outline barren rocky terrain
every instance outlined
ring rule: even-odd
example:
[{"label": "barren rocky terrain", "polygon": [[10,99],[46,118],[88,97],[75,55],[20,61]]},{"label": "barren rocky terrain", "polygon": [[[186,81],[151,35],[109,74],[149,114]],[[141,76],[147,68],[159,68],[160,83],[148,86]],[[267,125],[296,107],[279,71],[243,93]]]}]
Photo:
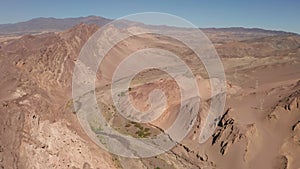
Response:
[{"label": "barren rocky terrain", "polygon": [[[201,120],[205,116],[212,97],[208,91],[211,86],[204,67],[195,67],[195,61],[191,52],[187,51],[185,46],[175,41],[154,35],[134,37],[120,44],[106,58],[104,62],[111,63],[101,68],[111,73],[122,58],[113,56],[121,53],[123,58],[130,53],[142,47],[158,47],[164,44],[168,43],[169,50],[179,55],[191,66],[193,73],[197,74],[197,80],[201,97],[201,106],[195,126],[185,139],[168,152],[154,157],[138,159],[133,159],[121,157],[111,154],[102,149],[89,138],[79,124],[73,104],[72,95],[72,73],[81,48],[92,34],[102,27],[98,25],[80,24],[62,31],[63,27],[52,32],[22,35],[3,35],[0,39],[0,69],[1,73],[0,90],[0,169],[46,168],[95,169],[121,168],[178,169],[184,168],[239,169],[243,168],[288,169],[300,169],[300,36],[296,34],[256,29],[233,28],[229,29],[207,29],[203,30],[214,45],[224,65],[227,81],[227,91],[226,106],[215,131],[208,141],[202,144],[197,143],[201,125]],[[98,102],[107,121],[120,132],[139,138],[153,137],[161,132],[156,127],[163,129],[168,127],[173,118],[171,112],[176,112],[178,105],[178,87],[172,79],[163,72],[154,69],[140,73],[133,79],[129,93],[133,103],[139,110],[146,110],[149,106],[146,102],[149,92],[157,88],[166,92],[168,105],[162,118],[150,124],[141,124],[128,121],[117,113],[108,94],[110,90],[108,81],[112,74],[104,74],[100,68],[96,92]],[[97,126],[91,127],[97,132]]]}]

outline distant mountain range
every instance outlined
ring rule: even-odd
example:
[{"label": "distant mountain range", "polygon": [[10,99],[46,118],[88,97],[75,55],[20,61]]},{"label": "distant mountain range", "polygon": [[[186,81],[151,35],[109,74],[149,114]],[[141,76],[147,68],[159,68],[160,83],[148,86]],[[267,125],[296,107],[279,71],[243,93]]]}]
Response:
[{"label": "distant mountain range", "polygon": [[[94,24],[100,26],[100,27],[112,21],[112,19],[108,19],[103,17],[97,16],[86,16],[88,17],[68,18],[61,19],[53,18],[38,18],[32,19],[28,21],[10,24],[0,24],[0,35],[16,35],[29,34],[45,32],[62,31],[70,28],[81,23],[88,24]],[[258,37],[286,34],[295,34],[289,32],[279,31],[267,30],[255,28],[230,27],[232,28],[206,28],[200,29],[208,34],[222,32],[232,34],[253,34],[260,36]]]},{"label": "distant mountain range", "polygon": [[81,23],[88,24],[95,24],[100,26],[104,25],[113,20],[97,16],[86,16],[88,17],[68,18],[61,19],[53,18],[38,18],[32,19],[28,21],[11,24],[0,24],[0,35],[6,35],[13,34],[17,35],[24,34],[28,34],[53,31],[62,31],[70,28]]}]

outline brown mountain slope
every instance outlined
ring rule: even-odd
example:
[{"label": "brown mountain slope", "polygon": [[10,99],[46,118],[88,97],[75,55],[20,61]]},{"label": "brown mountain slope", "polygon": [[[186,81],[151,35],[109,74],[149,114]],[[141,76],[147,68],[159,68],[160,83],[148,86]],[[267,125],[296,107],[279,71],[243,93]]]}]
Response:
[{"label": "brown mountain slope", "polygon": [[0,56],[2,77],[0,97],[1,105],[0,110],[1,114],[0,129],[1,136],[0,141],[1,148],[0,157],[0,168],[64,168],[81,167],[85,165],[93,167],[109,168],[113,168],[114,164],[110,155],[97,148],[91,141],[83,140],[86,136],[76,121],[76,117],[72,112],[71,106],[69,102],[71,95],[71,81],[74,62],[82,45],[99,27],[96,26],[79,25],[71,29],[61,33],[51,33],[34,36],[28,34],[17,40],[11,40],[1,44]]}]

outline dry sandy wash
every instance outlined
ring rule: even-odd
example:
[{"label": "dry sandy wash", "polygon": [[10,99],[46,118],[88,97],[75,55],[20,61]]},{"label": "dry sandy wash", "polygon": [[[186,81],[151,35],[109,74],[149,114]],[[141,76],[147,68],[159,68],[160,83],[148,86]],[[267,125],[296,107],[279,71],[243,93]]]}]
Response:
[{"label": "dry sandy wash", "polygon": [[[180,55],[196,75],[201,97],[201,108],[195,125],[192,130],[182,142],[178,142],[174,148],[163,154],[154,157],[141,159],[130,159],[116,156],[101,149],[88,137],[79,124],[73,107],[72,92],[72,72],[79,53],[84,44],[92,34],[98,30],[99,26],[81,24],[61,32],[51,32],[32,35],[0,37],[0,137],[0,169],[46,168],[87,169],[131,168],[170,169],[176,168],[181,169],[248,169],[252,168],[275,169],[300,169],[300,35],[278,32],[241,29],[207,29],[203,30],[211,40],[220,56],[224,66],[227,79],[227,95],[226,106],[215,131],[208,141],[202,144],[198,144],[198,138],[202,123],[201,119],[205,118],[212,97],[209,92],[210,84],[205,69],[202,65],[184,45],[171,39],[154,35],[134,37],[118,45],[105,59],[106,64],[99,70],[96,93],[99,104],[107,121],[112,126],[120,132],[137,138],[154,137],[162,131],[157,128],[167,129],[175,118],[178,109],[180,96],[177,85],[172,78],[164,73],[155,69],[142,72],[133,79],[129,92],[133,105],[140,110],[146,110],[150,107],[147,103],[148,93],[157,88],[165,91],[167,98],[167,106],[162,117],[150,124],[141,124],[132,122],[122,117],[116,110],[112,103],[109,82],[113,71],[122,58],[142,47],[158,47],[163,44],[167,46],[169,50]],[[96,126],[92,126],[94,131],[100,130]],[[103,73],[104,69],[108,74]]]}]

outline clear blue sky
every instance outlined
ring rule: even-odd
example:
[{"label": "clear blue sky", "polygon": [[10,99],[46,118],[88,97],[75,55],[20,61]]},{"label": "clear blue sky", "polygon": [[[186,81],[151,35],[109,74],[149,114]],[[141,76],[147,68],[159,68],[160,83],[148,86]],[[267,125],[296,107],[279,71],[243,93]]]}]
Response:
[{"label": "clear blue sky", "polygon": [[200,27],[234,27],[238,26],[247,27],[256,27],[268,29],[282,30],[300,33],[300,0],[230,0],[194,0],[192,1],[166,0],[96,0],[1,0],[0,5],[0,23],[9,23],[23,21],[38,17],[54,17],[59,18],[95,15],[102,16],[108,18],[118,18],[130,14],[140,12],[163,12],[173,14],[184,18],[190,21],[194,24]]}]

